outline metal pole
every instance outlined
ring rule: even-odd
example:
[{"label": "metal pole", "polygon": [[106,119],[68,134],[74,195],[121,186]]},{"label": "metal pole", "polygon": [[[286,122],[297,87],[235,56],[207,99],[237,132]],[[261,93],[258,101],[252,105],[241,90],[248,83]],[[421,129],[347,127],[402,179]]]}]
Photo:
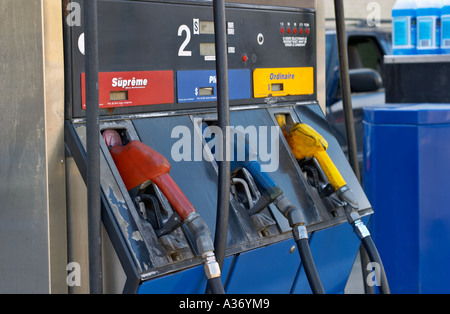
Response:
[{"label": "metal pole", "polygon": [[340,72],[340,78],[342,98],[347,140],[347,145],[349,162],[352,167],[357,178],[360,182],[360,173],[357,155],[357,149],[352,106],[351,95],[349,72],[348,54],[347,45],[347,39],[345,27],[345,20],[343,4],[343,0],[334,0],[335,12],[336,27],[338,47]]},{"label": "metal pole", "polygon": [[85,38],[85,66],[86,88],[86,129],[87,137],[86,141],[87,155],[87,195],[88,217],[88,228],[90,293],[95,294],[99,294],[103,293],[102,272],[101,214],[100,177],[100,165],[99,156],[100,152],[99,131],[99,101],[98,78],[98,44],[97,21],[97,0],[89,0],[84,2]]},{"label": "metal pole", "polygon": [[216,66],[217,88],[217,101],[218,123],[223,133],[222,144],[223,142],[222,159],[218,163],[219,172],[218,175],[219,184],[215,237],[214,242],[217,261],[222,270],[224,260],[227,236],[229,211],[230,193],[230,161],[228,157],[230,144],[228,131],[230,123],[229,108],[228,66],[227,53],[227,34],[225,12],[225,0],[214,0],[213,3],[215,35]]},{"label": "metal pole", "polygon": [[[359,165],[357,154],[357,149],[353,115],[351,96],[348,59],[347,39],[345,27],[345,18],[343,4],[343,0],[334,0],[335,11],[335,15],[337,38],[339,55],[340,75],[341,89],[347,141],[347,146],[350,166],[351,165],[358,181],[361,181]],[[366,267],[368,265],[369,259],[367,252],[362,244],[359,249],[363,278],[364,287],[366,294],[373,294],[374,292],[373,287],[369,287],[366,283],[366,278],[368,274]]]}]

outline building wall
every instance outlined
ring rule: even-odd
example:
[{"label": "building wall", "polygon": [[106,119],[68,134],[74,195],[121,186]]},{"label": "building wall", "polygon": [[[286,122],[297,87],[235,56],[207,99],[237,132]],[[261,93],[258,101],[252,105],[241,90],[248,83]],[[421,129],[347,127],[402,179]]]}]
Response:
[{"label": "building wall", "polygon": [[59,293],[67,291],[66,276],[66,243],[64,155],[64,84],[61,19],[61,0],[0,0],[0,135],[0,293]]}]

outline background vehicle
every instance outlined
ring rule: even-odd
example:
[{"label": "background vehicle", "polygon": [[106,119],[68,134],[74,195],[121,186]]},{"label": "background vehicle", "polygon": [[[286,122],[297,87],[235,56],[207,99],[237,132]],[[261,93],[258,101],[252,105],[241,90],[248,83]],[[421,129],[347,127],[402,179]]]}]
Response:
[{"label": "background vehicle", "polygon": [[[374,106],[386,103],[383,82],[383,56],[392,53],[391,40],[391,24],[384,22],[380,27],[368,27],[366,20],[348,20],[347,26],[349,65],[352,96],[352,101],[358,156],[361,174],[363,173],[362,163],[363,155],[363,107]],[[340,86],[338,54],[336,31],[330,28],[326,32],[326,117],[332,128],[338,141],[345,152],[347,152],[346,134]]]}]

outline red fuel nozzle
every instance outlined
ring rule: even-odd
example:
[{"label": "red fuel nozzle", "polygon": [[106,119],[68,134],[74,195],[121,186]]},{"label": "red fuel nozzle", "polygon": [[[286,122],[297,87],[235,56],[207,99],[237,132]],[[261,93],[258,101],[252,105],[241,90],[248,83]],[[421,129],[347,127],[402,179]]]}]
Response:
[{"label": "red fuel nozzle", "polygon": [[121,138],[119,134],[116,130],[108,129],[109,130],[105,130],[102,135],[108,148],[110,149],[115,146],[122,146],[122,142]]},{"label": "red fuel nozzle", "polygon": [[111,155],[125,184],[128,191],[144,183],[149,180],[156,184],[168,200],[183,221],[192,213],[196,211],[193,206],[174,181],[169,174],[170,168],[170,164],[165,157],[140,141],[134,140],[124,146],[118,141],[116,136],[110,133],[112,132],[118,133],[114,130],[106,130],[103,134],[106,143],[110,148]]}]

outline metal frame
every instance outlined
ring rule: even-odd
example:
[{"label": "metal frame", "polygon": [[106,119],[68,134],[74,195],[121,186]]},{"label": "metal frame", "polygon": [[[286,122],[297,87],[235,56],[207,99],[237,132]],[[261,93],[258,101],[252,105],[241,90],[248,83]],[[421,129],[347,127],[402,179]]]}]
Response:
[{"label": "metal frame", "polygon": [[[174,269],[170,267],[162,267],[159,273],[155,275],[152,271],[142,273],[139,275],[136,271],[136,266],[129,252],[124,248],[126,244],[121,238],[117,236],[120,229],[115,219],[111,209],[103,204],[102,209],[102,219],[106,229],[111,238],[114,247],[117,252],[123,268],[127,276],[127,282],[123,291],[135,292],[134,290],[139,281],[159,277]],[[82,173],[86,171],[85,153],[82,143],[78,142],[76,138],[78,136],[76,131],[73,127],[73,123],[86,123],[86,118],[81,118],[66,122],[66,126],[70,134],[66,134],[68,146],[70,151],[74,157],[79,168]],[[144,113],[138,113],[130,115],[129,118],[139,118],[151,116],[163,116],[172,114],[179,115],[185,115],[186,111],[181,112],[173,111],[175,112],[157,113],[148,114]],[[119,117],[114,117],[102,116],[99,121],[108,123],[125,117],[127,115],[122,115]],[[232,254],[244,249],[248,249],[255,248],[255,243],[251,245],[244,246],[231,250],[227,250],[227,255]],[[279,239],[274,242],[281,241],[290,237],[290,234],[282,234]],[[262,9],[273,9],[273,7],[261,5],[255,7]],[[248,106],[241,106],[232,108],[231,110],[243,110]],[[259,241],[256,246],[257,247],[268,244],[263,241]],[[253,108],[260,107],[267,107],[267,104],[263,105],[254,105]],[[102,193],[102,203],[105,203],[105,195]],[[233,7],[241,7],[241,4],[232,4]],[[69,104],[69,110],[71,99],[69,94],[69,98],[66,104]],[[292,8],[289,9],[280,7],[283,10],[292,10]]]},{"label": "metal frame", "polygon": [[[129,250],[127,250],[128,245],[120,235],[122,232],[114,214],[103,193],[101,195],[101,215],[102,221],[120,261],[121,264],[127,277],[125,285],[123,289],[123,293],[136,293],[140,277],[137,271],[137,267]],[[85,150],[77,132],[72,124],[68,121],[66,121],[65,139],[69,152],[74,159],[85,183],[86,183],[87,161]]]}]

